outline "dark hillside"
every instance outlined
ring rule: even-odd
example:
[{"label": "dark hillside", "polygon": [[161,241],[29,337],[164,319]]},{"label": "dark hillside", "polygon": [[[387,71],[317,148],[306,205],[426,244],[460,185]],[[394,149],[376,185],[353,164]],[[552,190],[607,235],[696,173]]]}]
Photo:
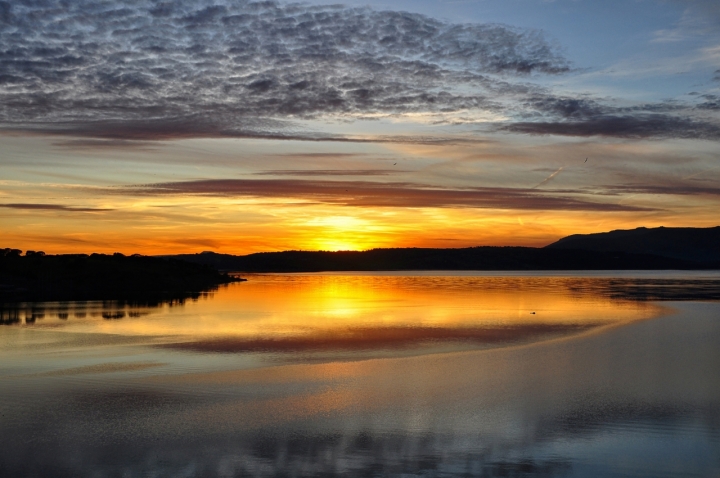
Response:
[{"label": "dark hillside", "polygon": [[617,230],[609,232],[583,235],[579,234],[566,237],[545,247],[548,249],[577,249],[589,251],[619,251],[627,253],[648,254],[703,263],[720,262],[720,226],[709,228],[670,228],[666,227],[652,228],[639,228],[631,230]]}]

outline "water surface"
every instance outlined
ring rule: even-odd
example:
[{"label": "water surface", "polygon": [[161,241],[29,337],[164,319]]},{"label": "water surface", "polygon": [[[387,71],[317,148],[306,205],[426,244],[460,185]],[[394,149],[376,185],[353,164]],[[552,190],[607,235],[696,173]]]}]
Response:
[{"label": "water surface", "polygon": [[720,475],[720,305],[716,302],[649,300],[698,298],[718,291],[718,274],[481,274],[340,274],[254,275],[197,300],[183,303],[135,304],[111,302],[22,304],[4,305],[0,342],[0,472],[1,476],[551,476],[716,476]]}]

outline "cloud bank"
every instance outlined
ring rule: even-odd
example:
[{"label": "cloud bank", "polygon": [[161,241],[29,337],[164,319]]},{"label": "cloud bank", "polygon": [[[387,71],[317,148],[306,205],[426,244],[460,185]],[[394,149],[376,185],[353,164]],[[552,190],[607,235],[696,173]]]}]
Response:
[{"label": "cloud bank", "polygon": [[11,203],[7,204],[0,204],[0,208],[27,210],[44,210],[55,211],[78,212],[97,212],[112,211],[115,209],[101,208],[97,208],[77,207],[58,204],[47,204],[25,203]]},{"label": "cloud bank", "polygon": [[569,73],[572,65],[542,31],[497,24],[453,24],[419,14],[332,5],[324,6],[268,1],[226,1],[76,0],[19,0],[0,4],[0,130],[121,140],[163,140],[198,137],[230,137],[320,141],[439,142],[438,138],[377,137],[368,139],[306,131],[303,120],[330,118],[342,120],[416,114],[435,115],[439,123],[450,124],[474,122],[473,112],[510,118],[491,130],[533,135],[606,136],[625,138],[720,138],[720,125],[707,113],[717,109],[714,97],[697,106],[665,103],[618,109],[586,96],[566,97],[530,83],[535,76]]},{"label": "cloud bank", "polygon": [[138,195],[199,195],[223,197],[254,197],[298,200],[335,205],[365,207],[401,207],[405,208],[456,207],[533,210],[602,211],[648,211],[649,209],[626,205],[586,201],[580,198],[532,189],[489,187],[454,189],[439,188],[405,182],[329,181],[286,179],[263,180],[227,179],[202,180],[160,183],[112,189],[116,193]]},{"label": "cloud bank", "polygon": [[79,0],[74,2],[22,0],[0,4],[0,122],[9,127],[98,137],[145,137],[232,136],[286,129],[288,120],[333,115],[355,116],[500,108],[487,95],[490,91],[514,87],[490,75],[560,74],[569,70],[569,64],[541,32],[495,24],[451,24],[418,14],[345,7],[242,1],[211,4],[189,0],[168,2]]},{"label": "cloud bank", "polygon": [[[527,97],[523,104],[527,117],[533,121],[519,121],[498,125],[498,130],[508,132],[535,135],[556,135],[582,137],[596,136],[634,139],[661,138],[720,139],[720,124],[703,118],[692,118],[690,106],[671,101],[622,107],[607,105],[591,98],[583,97],[578,98],[548,94],[534,94]],[[704,102],[696,105],[695,108],[705,110],[715,109],[715,95],[700,95]]]},{"label": "cloud bank", "polygon": [[720,125],[710,122],[684,117],[661,114],[640,113],[635,115],[607,115],[603,114],[583,118],[578,121],[568,120],[552,121],[518,122],[500,126],[498,130],[510,132],[537,135],[555,135],[585,137],[598,136],[636,139],[653,138],[679,138],[715,140],[720,139]]}]

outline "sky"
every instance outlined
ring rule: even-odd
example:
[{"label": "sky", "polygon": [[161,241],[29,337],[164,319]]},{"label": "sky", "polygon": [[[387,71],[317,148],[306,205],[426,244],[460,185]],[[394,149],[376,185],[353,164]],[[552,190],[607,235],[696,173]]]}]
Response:
[{"label": "sky", "polygon": [[122,1],[104,0],[0,0],[0,246],[57,253],[110,252],[160,254],[212,251],[235,254],[287,250],[362,250],[380,247],[463,247],[483,245],[544,246],[566,235],[645,227],[707,227],[720,225],[720,3],[715,0],[404,0],[289,3],[235,0]]}]

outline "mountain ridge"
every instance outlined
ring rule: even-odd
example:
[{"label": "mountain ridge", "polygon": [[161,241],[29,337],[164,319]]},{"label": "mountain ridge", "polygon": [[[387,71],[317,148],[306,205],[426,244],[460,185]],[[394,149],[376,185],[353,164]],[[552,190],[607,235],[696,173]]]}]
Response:
[{"label": "mountain ridge", "polygon": [[587,234],[576,234],[565,237],[544,247],[550,249],[576,249],[592,251],[637,253],[648,254],[671,258],[705,263],[720,261],[720,226],[707,228],[669,227],[648,228],[644,227],[626,230],[615,230],[607,232]]}]

